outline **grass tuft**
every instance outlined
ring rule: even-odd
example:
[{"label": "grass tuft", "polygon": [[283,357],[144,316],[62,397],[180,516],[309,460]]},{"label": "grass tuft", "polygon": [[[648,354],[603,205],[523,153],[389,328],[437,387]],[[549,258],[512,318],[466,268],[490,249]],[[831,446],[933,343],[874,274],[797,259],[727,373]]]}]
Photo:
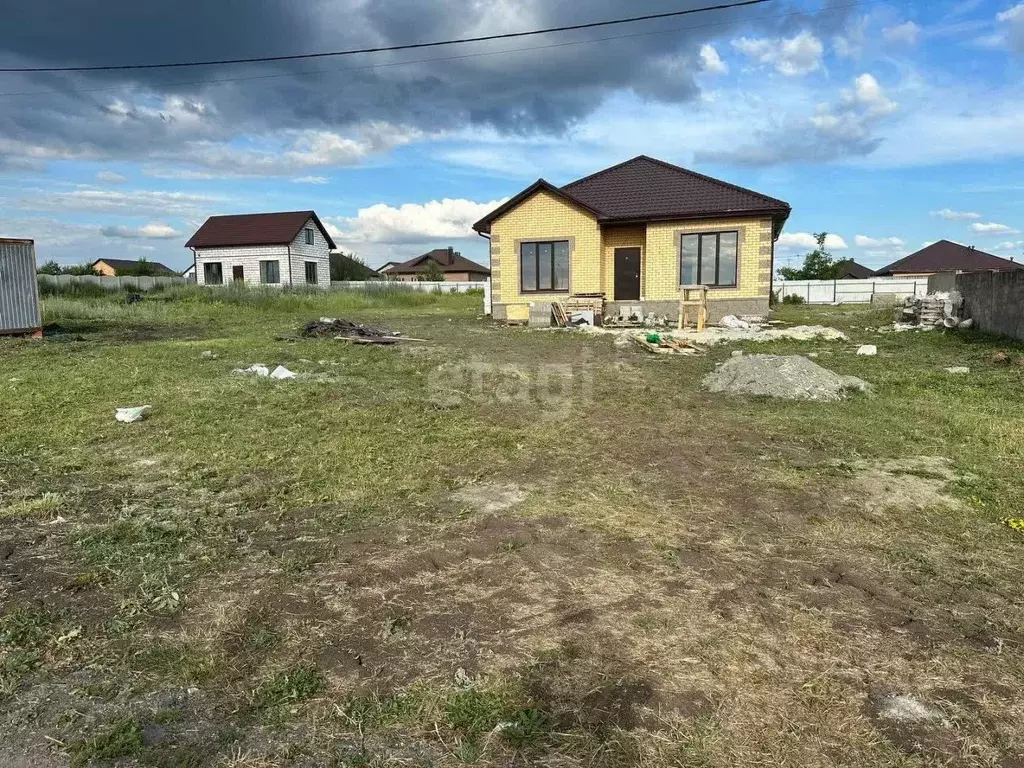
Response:
[{"label": "grass tuft", "polygon": [[326,677],[318,670],[312,667],[300,666],[288,670],[282,671],[263,683],[254,693],[254,705],[260,709],[268,709],[295,704],[313,698],[326,687]]},{"label": "grass tuft", "polygon": [[144,746],[141,726],[137,720],[129,718],[116,723],[108,730],[90,738],[73,742],[69,748],[72,768],[79,768],[98,761],[137,756],[142,752]]}]

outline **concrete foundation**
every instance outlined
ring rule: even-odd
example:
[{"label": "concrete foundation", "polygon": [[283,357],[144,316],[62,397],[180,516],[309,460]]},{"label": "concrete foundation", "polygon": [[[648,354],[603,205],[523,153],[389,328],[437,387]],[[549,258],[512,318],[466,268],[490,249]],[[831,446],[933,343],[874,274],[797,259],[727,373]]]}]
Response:
[{"label": "concrete foundation", "polygon": [[[708,322],[713,325],[727,315],[743,316],[746,315],[767,317],[769,309],[768,297],[762,298],[726,299],[708,299]],[[677,322],[679,313],[678,301],[643,301],[605,302],[605,317],[617,317],[620,313],[620,308],[626,308],[640,306],[645,317],[652,313],[659,317],[665,316],[673,323]],[[691,322],[696,322],[696,308],[691,308]]]},{"label": "concrete foundation", "polygon": [[[767,317],[769,310],[768,297],[758,298],[728,299],[708,299],[708,322],[716,325],[725,315]],[[678,303],[675,299],[662,301],[639,301],[605,302],[604,317],[618,317],[621,309],[639,308],[645,318],[652,313],[659,317],[667,317],[672,324],[678,322]],[[537,301],[529,308],[528,323],[531,327],[549,327],[552,323],[550,302]],[[494,303],[492,307],[492,319],[503,322],[509,320],[508,304]],[[696,308],[691,313],[691,322],[696,322]],[[519,314],[515,318],[528,319]],[[523,306],[517,303],[516,308]]]}]

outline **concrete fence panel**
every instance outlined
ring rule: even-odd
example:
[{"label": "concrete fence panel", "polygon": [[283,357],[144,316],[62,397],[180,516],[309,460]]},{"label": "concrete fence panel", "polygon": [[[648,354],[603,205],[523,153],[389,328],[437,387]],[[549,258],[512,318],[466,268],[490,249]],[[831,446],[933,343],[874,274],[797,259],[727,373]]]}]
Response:
[{"label": "concrete fence panel", "polygon": [[38,274],[37,278],[40,283],[64,287],[79,284],[88,284],[111,290],[117,290],[128,287],[140,291],[152,290],[160,287],[184,284],[188,282],[186,278],[178,276],[127,276],[117,277],[93,275],[58,275]]},{"label": "concrete fence panel", "polygon": [[1024,270],[1013,271],[964,273],[956,275],[955,288],[963,297],[965,314],[974,320],[975,327],[980,330],[1024,340]]},{"label": "concrete fence panel", "polygon": [[829,280],[779,281],[774,284],[773,289],[779,300],[787,296],[794,295],[801,297],[805,303],[816,304],[870,303],[879,295],[889,298],[909,297],[915,295],[926,295],[928,288],[928,281],[924,278],[876,278],[859,280]]}]

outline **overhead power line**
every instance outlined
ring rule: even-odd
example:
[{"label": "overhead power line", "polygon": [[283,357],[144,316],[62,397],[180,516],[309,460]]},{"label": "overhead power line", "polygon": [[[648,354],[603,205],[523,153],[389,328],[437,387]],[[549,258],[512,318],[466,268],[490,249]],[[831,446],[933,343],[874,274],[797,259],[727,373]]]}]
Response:
[{"label": "overhead power line", "polygon": [[[267,80],[352,72],[368,71],[421,64],[439,63],[543,50],[547,50],[621,40],[670,34],[730,25],[730,20],[685,26],[555,43],[452,55],[448,56],[376,63],[359,66],[295,71],[258,75],[250,75],[152,83],[154,87],[165,88]],[[101,92],[118,91],[125,89],[125,83],[115,85],[78,88],[9,92],[0,92],[0,97],[60,95]],[[852,8],[883,4],[890,0],[863,0],[843,5],[833,5],[817,13],[838,12]],[[745,21],[757,21],[807,15],[807,11],[794,11],[786,13],[748,17]]]},{"label": "overhead power line", "polygon": [[260,57],[184,62],[87,66],[0,68],[2,73],[39,73],[84,72],[157,69],[273,62],[347,56],[352,55],[409,50],[508,39],[595,28],[682,16],[763,4],[773,0],[740,0],[735,2],[640,16],[580,24],[560,26],[534,30],[428,42],[337,51]]}]

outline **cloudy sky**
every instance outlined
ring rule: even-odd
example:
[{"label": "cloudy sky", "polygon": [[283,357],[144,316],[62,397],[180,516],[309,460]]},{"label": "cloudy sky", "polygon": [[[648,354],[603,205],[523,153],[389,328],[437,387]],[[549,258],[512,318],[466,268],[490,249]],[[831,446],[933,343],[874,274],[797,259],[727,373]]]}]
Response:
[{"label": "cloudy sky", "polygon": [[[834,252],[878,267],[941,237],[1005,255],[1024,255],[1024,4],[1006,0],[774,1],[740,9],[529,38],[299,62],[86,73],[0,73],[0,236],[35,238],[39,257],[73,264],[105,257],[148,257],[181,269],[192,260],[183,242],[209,214],[314,208],[342,246],[375,265],[450,244],[486,263],[486,245],[468,226],[490,208],[541,176],[558,185],[643,152],[788,200],[795,209],[779,245],[781,264],[807,249],[813,231],[828,230]],[[533,29],[698,7],[697,0],[437,0],[237,0],[143,3],[124,0],[0,0],[6,31],[0,40],[0,67],[56,67],[252,57],[391,45]]]}]

